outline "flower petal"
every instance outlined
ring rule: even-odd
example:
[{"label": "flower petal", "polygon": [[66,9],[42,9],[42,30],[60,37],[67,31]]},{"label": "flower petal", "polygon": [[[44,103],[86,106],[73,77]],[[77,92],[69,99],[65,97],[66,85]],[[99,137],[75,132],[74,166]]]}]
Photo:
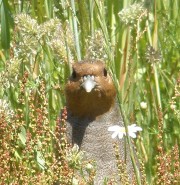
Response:
[{"label": "flower petal", "polygon": [[118,130],[120,126],[116,125],[108,127],[108,131],[117,131]]},{"label": "flower petal", "polygon": [[136,124],[133,124],[127,127],[133,128],[136,127]]},{"label": "flower petal", "polygon": [[112,135],[111,137],[114,139],[114,138],[118,136],[119,132],[117,131],[115,131]]},{"label": "flower petal", "polygon": [[136,138],[136,134],[134,132],[130,132],[128,133],[130,137],[135,138]]},{"label": "flower petal", "polygon": [[142,128],[137,126],[135,129],[137,133],[137,131],[142,131]]},{"label": "flower petal", "polygon": [[135,125],[137,124],[133,124],[129,126],[128,125],[128,130],[129,132],[133,132],[142,131],[142,128],[138,126]]},{"label": "flower petal", "polygon": [[121,139],[123,138],[124,133],[120,132],[118,134],[118,138]]}]

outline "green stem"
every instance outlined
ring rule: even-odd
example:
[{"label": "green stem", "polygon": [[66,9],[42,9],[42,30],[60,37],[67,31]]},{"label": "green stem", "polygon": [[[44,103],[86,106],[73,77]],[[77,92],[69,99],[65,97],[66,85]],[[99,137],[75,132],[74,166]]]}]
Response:
[{"label": "green stem", "polygon": [[[87,7],[88,5],[86,1],[78,0],[78,13],[79,11],[78,16],[79,14],[78,19],[80,23],[81,36],[80,34],[81,45],[84,46],[86,45],[86,39],[88,38],[89,32],[89,21],[90,23],[89,16],[87,11]],[[84,56],[86,52],[86,47],[82,47],[81,50],[82,57],[83,56]]]},{"label": "green stem", "polygon": [[159,86],[159,82],[158,77],[157,69],[155,64],[153,64],[154,74],[156,88],[157,98],[159,108],[162,109],[161,98]]},{"label": "green stem", "polygon": [[[130,138],[128,134],[126,134],[126,136],[130,152],[131,159],[132,163],[135,173],[137,181],[137,184],[140,185],[141,185],[141,178],[139,170],[137,166],[135,157],[133,148]],[[124,126],[125,126],[126,133],[128,133],[128,120],[124,111],[122,110],[124,110],[123,107],[124,107],[122,103],[121,104],[122,100],[121,102],[119,95],[121,93],[118,93],[118,100],[121,114],[123,122],[124,122]]]},{"label": "green stem", "polygon": [[89,17],[90,15],[90,30],[91,36],[94,36],[94,17],[93,19],[94,13],[93,11],[94,7],[94,0],[90,0],[89,4],[90,10],[89,15],[90,13]]},{"label": "green stem", "polygon": [[[158,24],[157,15],[156,8],[157,10],[156,0],[154,3],[154,26],[153,41],[153,47],[156,51],[158,47]],[[159,85],[158,75],[156,65],[157,64],[153,63],[154,74],[156,89],[157,96],[158,106],[161,110],[162,109],[161,100]]]},{"label": "green stem", "polygon": [[71,0],[71,5],[73,14],[72,19],[73,23],[74,37],[75,41],[75,45],[77,53],[77,58],[79,62],[81,59],[81,55],[80,48],[79,39],[78,30],[77,23],[77,19],[75,11],[75,4],[74,0]]},{"label": "green stem", "polygon": [[[117,95],[119,103],[120,110],[124,123],[126,132],[127,134],[128,133],[128,129],[127,124],[128,126],[128,121],[126,116],[123,110],[123,106],[121,102],[122,102],[120,97],[122,97],[120,94],[119,82],[115,74],[116,74],[114,70],[115,70],[114,63],[114,57],[112,49],[110,44],[109,43],[110,40],[109,37],[107,29],[107,25],[104,18],[103,17],[105,16],[103,4],[100,3],[100,1],[95,0],[95,3],[97,7],[98,11],[98,17],[99,23],[103,32],[105,38],[106,44],[105,48],[108,55],[109,60],[111,63],[110,68],[111,66],[111,73],[114,80],[115,85],[117,89],[118,95]],[[141,185],[141,182],[140,173],[136,163],[135,157],[132,145],[129,137],[128,134],[125,135],[127,135],[127,139],[130,151],[130,154],[133,166],[137,180],[137,184],[140,185]]]}]

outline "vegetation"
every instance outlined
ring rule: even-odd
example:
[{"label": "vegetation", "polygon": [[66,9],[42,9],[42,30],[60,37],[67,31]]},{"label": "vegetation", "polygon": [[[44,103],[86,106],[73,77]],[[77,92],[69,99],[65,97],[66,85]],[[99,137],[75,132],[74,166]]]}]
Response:
[{"label": "vegetation", "polygon": [[[116,1],[100,0],[75,1],[71,0],[8,0],[0,0],[1,44],[0,60],[0,184],[52,184],[57,181],[61,184],[92,184],[95,171],[93,163],[83,160],[84,152],[78,152],[77,146],[71,148],[66,141],[65,130],[66,109],[62,109],[62,119],[58,120],[60,111],[65,105],[63,89],[71,70],[71,65],[75,62],[83,59],[94,58],[105,61],[112,76],[117,89],[120,108],[125,122],[125,127],[130,124],[135,123],[144,129],[135,141],[128,138],[130,146],[133,141],[136,145],[136,152],[141,162],[141,178],[137,173],[133,184],[178,184],[180,180],[179,148],[180,136],[180,52],[180,0],[168,0],[164,1],[156,0],[149,1],[131,0]],[[121,164],[117,161],[118,166],[122,177]],[[105,180],[104,184],[113,184],[110,180]],[[115,145],[115,151],[118,161],[118,155]],[[84,170],[88,173],[88,177],[84,175]],[[74,171],[80,171],[78,176]],[[126,176],[124,183],[128,184]]]}]

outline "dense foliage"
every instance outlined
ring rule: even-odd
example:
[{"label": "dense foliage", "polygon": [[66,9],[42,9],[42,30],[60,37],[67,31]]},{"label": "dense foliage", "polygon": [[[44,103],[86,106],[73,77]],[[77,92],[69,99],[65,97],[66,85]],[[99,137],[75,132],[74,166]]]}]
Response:
[{"label": "dense foliage", "polygon": [[[151,0],[138,1],[132,0],[89,0],[85,1],[63,0],[8,0],[0,0],[1,21],[0,70],[0,184],[51,184],[57,180],[62,184],[92,184],[95,173],[95,165],[83,159],[84,153],[78,151],[77,145],[71,148],[66,141],[65,130],[66,109],[62,109],[62,119],[59,120],[60,109],[65,106],[64,94],[63,89],[71,70],[71,66],[74,62],[84,59],[100,59],[106,62],[117,89],[120,108],[125,122],[125,127],[130,124],[135,123],[143,128],[138,138],[132,141],[136,144],[136,152],[141,162],[141,176],[134,179],[134,184],[178,184],[180,180],[179,148],[180,136],[180,27],[180,2],[176,0]],[[88,178],[84,176],[84,170],[89,174]],[[105,184],[113,184],[105,179]],[[78,178],[75,171],[79,171]],[[120,170],[122,174],[121,166],[118,165]],[[116,149],[115,145],[115,152],[117,157]],[[129,183],[125,180],[125,184]]]}]

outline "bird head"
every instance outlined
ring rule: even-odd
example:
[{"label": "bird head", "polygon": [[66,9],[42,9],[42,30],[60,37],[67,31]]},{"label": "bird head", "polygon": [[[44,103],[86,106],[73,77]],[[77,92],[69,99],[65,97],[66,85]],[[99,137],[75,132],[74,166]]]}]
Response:
[{"label": "bird head", "polygon": [[116,94],[116,91],[112,80],[106,69],[105,65],[102,61],[96,60],[93,60],[89,61],[83,61],[75,63],[72,68],[72,74],[69,79],[66,85],[65,90],[67,105],[68,110],[75,116],[80,117],[85,117],[96,118],[96,117],[101,115],[110,110],[111,107],[113,106]]}]

